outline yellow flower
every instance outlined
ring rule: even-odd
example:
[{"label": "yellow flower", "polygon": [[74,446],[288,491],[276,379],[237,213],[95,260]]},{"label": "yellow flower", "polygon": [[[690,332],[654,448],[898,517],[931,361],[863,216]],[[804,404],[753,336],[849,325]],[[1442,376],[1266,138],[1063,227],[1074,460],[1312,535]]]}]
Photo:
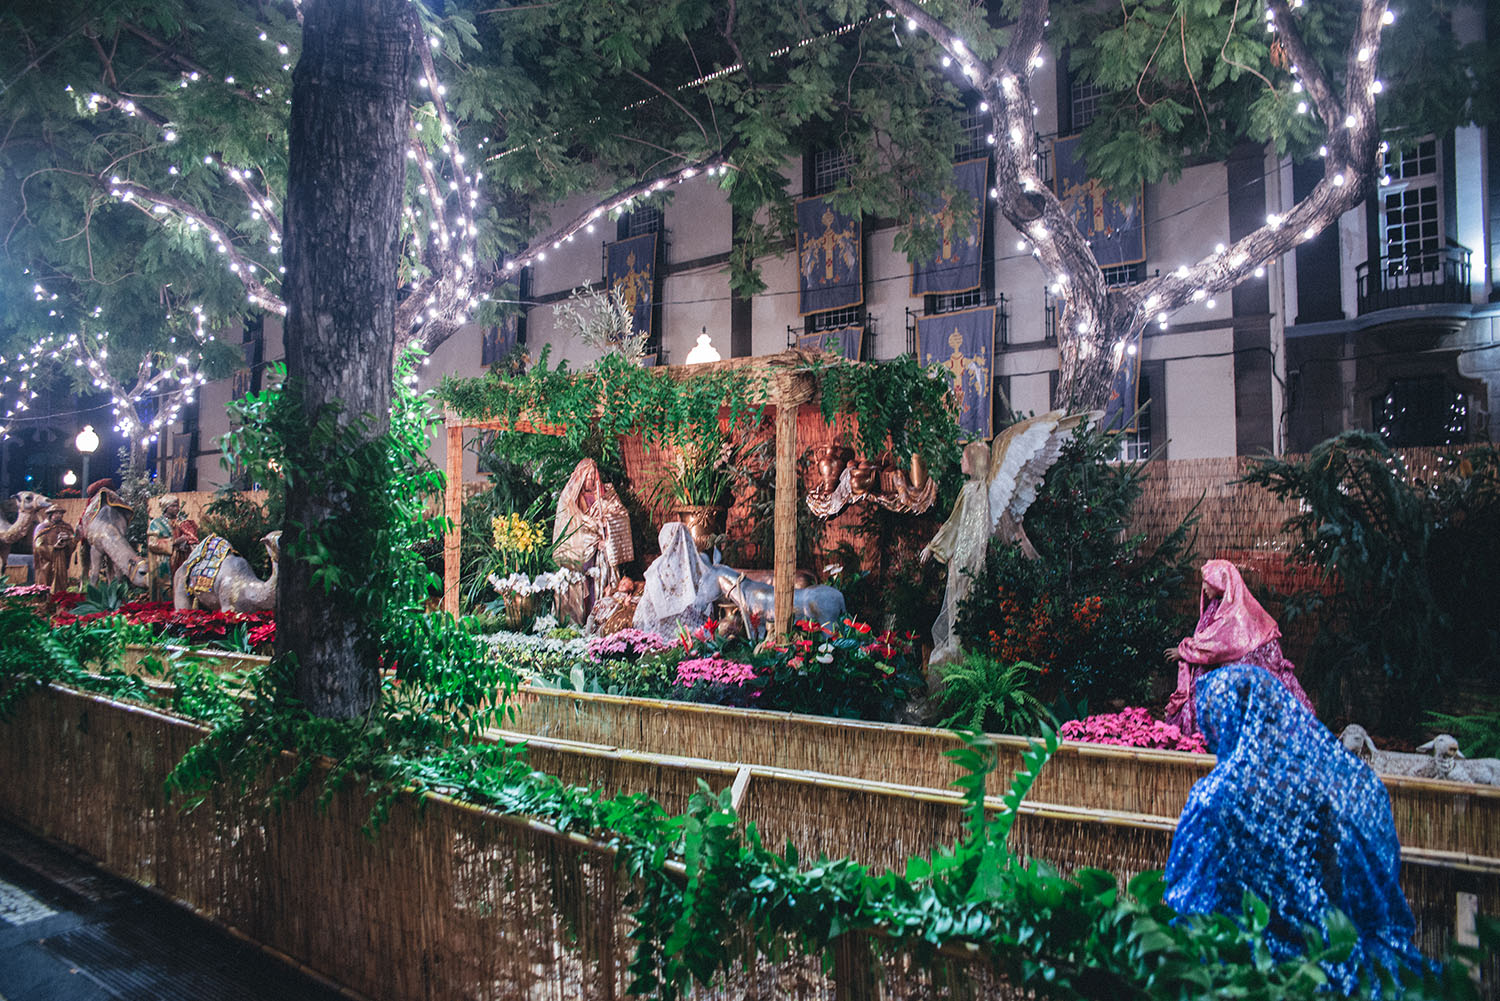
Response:
[{"label": "yellow flower", "polygon": [[532,524],[520,515],[513,513],[492,519],[492,529],[494,548],[500,552],[532,553],[543,543],[543,533],[539,525]]}]

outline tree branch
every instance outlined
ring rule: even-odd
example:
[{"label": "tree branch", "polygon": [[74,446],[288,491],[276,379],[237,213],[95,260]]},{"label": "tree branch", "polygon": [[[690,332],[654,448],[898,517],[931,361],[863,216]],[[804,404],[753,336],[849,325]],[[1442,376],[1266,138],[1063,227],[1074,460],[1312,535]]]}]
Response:
[{"label": "tree branch", "polygon": [[[221,253],[225,254],[231,265],[231,269],[245,287],[250,302],[279,316],[286,316],[286,305],[253,275],[254,270],[263,267],[242,255],[216,220],[189,203],[175,197],[157,192],[134,181],[124,179],[107,181],[101,177],[97,184],[128,203],[135,203],[137,199],[161,206],[195,222],[207,231]],[[139,203],[136,208],[154,218],[159,214]]]}]

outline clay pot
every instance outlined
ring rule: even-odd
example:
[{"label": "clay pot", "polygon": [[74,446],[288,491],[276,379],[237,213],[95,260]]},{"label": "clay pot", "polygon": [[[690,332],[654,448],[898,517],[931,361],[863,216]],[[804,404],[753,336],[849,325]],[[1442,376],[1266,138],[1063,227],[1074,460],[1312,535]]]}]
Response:
[{"label": "clay pot", "polygon": [[831,444],[815,449],[812,454],[814,462],[809,488],[810,492],[831,493],[837,486],[843,471],[853,457],[853,451],[846,447]]},{"label": "clay pot", "polygon": [[870,494],[879,492],[882,467],[880,463],[868,460],[858,460],[851,466],[851,486],[854,493],[859,494]]},{"label": "clay pot", "polygon": [[671,509],[668,513],[669,520],[681,522],[687,526],[698,550],[705,553],[711,552],[715,537],[724,532],[728,508],[720,506],[679,506]]}]

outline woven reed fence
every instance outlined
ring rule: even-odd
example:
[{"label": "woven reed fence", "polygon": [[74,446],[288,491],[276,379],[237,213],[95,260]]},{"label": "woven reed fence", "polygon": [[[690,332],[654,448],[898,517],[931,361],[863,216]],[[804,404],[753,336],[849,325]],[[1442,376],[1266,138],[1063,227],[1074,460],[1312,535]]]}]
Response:
[{"label": "woven reed fence", "polygon": [[[622,998],[630,949],[625,880],[616,873],[608,846],[517,818],[505,817],[440,797],[401,803],[373,842],[359,832],[370,804],[354,791],[343,792],[321,811],[308,793],[270,815],[223,793],[187,816],[166,804],[161,780],[203,731],[162,713],[55,689],[26,701],[16,719],[0,726],[0,813],[176,900],[364,996],[375,998]],[[850,856],[878,867],[892,865],[960,835],[960,803],[951,792],[805,772],[531,739],[532,763],[569,780],[608,790],[652,792],[670,809],[680,808],[701,777],[713,788],[738,787],[743,817],[756,823],[769,845],[791,840],[805,856]],[[803,957],[776,963],[750,956],[718,990],[697,996],[726,998],[993,997],[1008,992],[982,964],[948,956],[920,965],[901,952],[852,938],[839,949],[832,972]],[[1012,847],[1068,868],[1089,865],[1127,874],[1164,865],[1175,818],[1045,802],[1038,788],[1017,820]],[[1436,955],[1453,935],[1460,894],[1470,894],[1482,913],[1500,911],[1500,860],[1409,848],[1402,874],[1424,949]],[[1494,802],[1483,790],[1429,790],[1428,813],[1445,797],[1479,813]],[[1083,754],[1071,747],[1048,770]]]},{"label": "woven reed fence", "polygon": [[[172,494],[182,502],[182,508],[187,517],[197,521],[201,519],[203,510],[219,496],[216,491],[186,491]],[[72,524],[77,524],[87,503],[87,498],[58,498],[54,501],[65,510],[64,520]],[[264,504],[267,496],[265,491],[246,491],[241,494],[248,500],[256,504]],[[155,516],[158,512],[157,502],[154,497],[149,503],[150,507],[149,516]]]},{"label": "woven reed fence", "polygon": [[[230,794],[217,794],[195,812],[184,814],[167,804],[161,783],[202,729],[154,711],[60,688],[32,696],[0,730],[0,813],[30,830],[81,851],[118,875],[150,887],[360,997],[409,1001],[463,998],[610,1001],[625,997],[632,946],[625,895],[630,889],[606,844],[441,797],[403,801],[373,841],[360,832],[371,804],[355,791],[342,792],[320,809],[311,791],[269,814]],[[900,949],[871,949],[871,937],[850,934],[837,949],[832,971],[824,971],[819,957],[794,956],[776,963],[748,954],[724,982],[692,994],[703,999],[979,998],[1010,994],[983,962],[951,954],[918,963]]]},{"label": "woven reed fence", "polygon": [[[511,726],[516,735],[652,754],[676,755],[795,771],[808,771],[897,786],[945,791],[960,773],[942,753],[961,744],[951,732],[931,728],[606,695],[526,688],[517,695],[519,716]],[[1208,755],[1064,742],[1033,789],[1031,800],[1086,810],[1176,820],[1194,782],[1208,772],[1215,760]],[[1401,843],[1408,849],[1458,861],[1471,857],[1494,860],[1500,869],[1500,788],[1386,776]],[[996,736],[1000,757],[990,794],[1001,794],[1028,743],[1022,737]]]},{"label": "woven reed fence", "polygon": [[[959,800],[947,787],[959,772],[941,753],[960,744],[945,730],[622,697],[524,689],[518,698],[521,713],[504,739],[526,741],[534,764],[569,781],[613,792],[651,792],[670,809],[681,809],[701,778],[717,789],[743,781],[743,818],[756,823],[769,846],[790,840],[804,857],[849,857],[878,868],[900,868],[907,856],[956,839],[963,828]],[[1065,742],[1038,779],[1013,830],[1013,850],[1047,860],[1068,870],[1082,865],[1106,869],[1122,877],[1166,865],[1172,832],[1192,784],[1213,766],[1210,756]],[[1404,859],[1402,881],[1418,920],[1419,940],[1428,954],[1439,954],[1456,931],[1461,894],[1471,895],[1481,913],[1500,914],[1500,789],[1390,776],[1386,781]],[[998,736],[1000,763],[988,792],[1001,795],[1027,743],[1023,738]]]},{"label": "woven reed fence", "polygon": [[[1201,516],[1196,529],[1195,551],[1204,558],[1231,558],[1260,578],[1249,582],[1285,594],[1300,587],[1317,585],[1321,578],[1316,568],[1285,568],[1285,557],[1297,541],[1281,529],[1284,522],[1297,513],[1297,502],[1279,500],[1259,486],[1234,482],[1254,464],[1250,456],[1160,461],[1149,464],[1142,494],[1132,513],[1131,531],[1145,533],[1147,547],[1154,547],[1195,508]],[[1456,460],[1462,449],[1411,448],[1398,451],[1409,479],[1433,483]],[[1283,458],[1293,462],[1306,456],[1288,455]]]}]

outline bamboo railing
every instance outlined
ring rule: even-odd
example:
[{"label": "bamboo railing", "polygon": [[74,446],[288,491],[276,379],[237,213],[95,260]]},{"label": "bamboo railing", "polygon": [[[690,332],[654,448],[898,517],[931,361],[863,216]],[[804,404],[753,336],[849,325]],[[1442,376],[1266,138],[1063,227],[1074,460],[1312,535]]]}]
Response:
[{"label": "bamboo railing", "polygon": [[[220,790],[193,813],[181,813],[165,801],[162,780],[203,731],[199,727],[152,710],[57,688],[31,696],[0,729],[0,813],[36,833],[71,846],[117,874],[156,890],[359,997],[400,1001],[465,1000],[612,1001],[625,997],[631,955],[627,878],[616,870],[611,846],[522,818],[504,816],[438,795],[400,801],[374,840],[361,833],[371,803],[348,788],[320,808],[315,787],[268,813],[231,790]],[[1001,997],[1009,993],[984,962],[949,954],[916,961],[902,949],[871,950],[862,935],[850,935],[839,945],[831,971],[815,956],[792,955],[775,963],[749,951],[725,981],[690,995],[706,999],[780,999]],[[850,994],[852,988],[874,984],[878,992]]]},{"label": "bamboo railing", "polygon": [[[793,771],[808,771],[897,786],[945,791],[960,772],[942,753],[961,744],[956,734],[931,728],[608,695],[525,688],[517,695],[518,717],[511,725],[513,740],[528,736],[534,748],[546,740],[653,754],[676,755]],[[1049,763],[1032,791],[1031,800],[1110,814],[1164,818],[1175,823],[1193,783],[1207,773],[1215,761],[1211,756],[1067,741]],[[1408,851],[1437,853],[1434,857],[1489,859],[1500,873],[1500,788],[1386,775],[1400,841]],[[1028,743],[1023,737],[995,736],[1001,758],[989,793],[1001,794]]]},{"label": "bamboo railing", "polygon": [[[353,791],[340,793],[323,813],[306,794],[275,814],[263,814],[232,794],[217,794],[201,810],[184,816],[165,803],[161,781],[202,730],[158,712],[55,689],[31,698],[0,732],[0,811],[37,832],[80,849],[122,876],[137,880],[368,997],[620,997],[629,950],[626,891],[605,846],[519,818],[502,816],[439,797],[402,803],[374,842],[360,832],[370,804]],[[612,792],[647,792],[679,811],[702,778],[712,789],[733,788],[743,820],[755,823],[767,845],[794,844],[803,857],[850,857],[880,869],[960,837],[962,803],[952,790],[738,761],[644,751],[511,732],[496,738],[526,739],[532,764],[565,780]],[[1115,802],[1166,800],[1166,789],[1210,764],[1192,755],[1069,745],[1050,762],[1012,829],[1012,849],[1068,869],[1090,865],[1124,876],[1165,865],[1177,812],[1104,808],[1080,798],[1086,791],[1137,785]],[[1442,954],[1465,908],[1500,913],[1500,862],[1487,839],[1500,793],[1476,787],[1406,780],[1389,783],[1405,848],[1402,881],[1418,920],[1419,942],[1429,954]],[[851,945],[842,967],[827,975],[814,963],[752,961],[723,997],[829,997],[848,984],[880,978],[871,952]],[[881,730],[931,741],[925,754],[935,756],[943,738],[936,731],[794,717],[774,742],[804,756],[812,733],[835,740],[835,727],[862,732],[868,749]],[[908,961],[887,957],[878,961],[920,981],[889,997],[915,997],[953,971],[923,972]],[[746,712],[686,706],[702,721]],[[660,737],[671,736],[671,717],[653,715]],[[890,742],[884,748],[914,761],[922,754]],[[566,696],[581,708],[602,697]],[[746,725],[766,726],[765,714],[750,714]],[[1166,775],[1151,793],[1150,771]]]}]

